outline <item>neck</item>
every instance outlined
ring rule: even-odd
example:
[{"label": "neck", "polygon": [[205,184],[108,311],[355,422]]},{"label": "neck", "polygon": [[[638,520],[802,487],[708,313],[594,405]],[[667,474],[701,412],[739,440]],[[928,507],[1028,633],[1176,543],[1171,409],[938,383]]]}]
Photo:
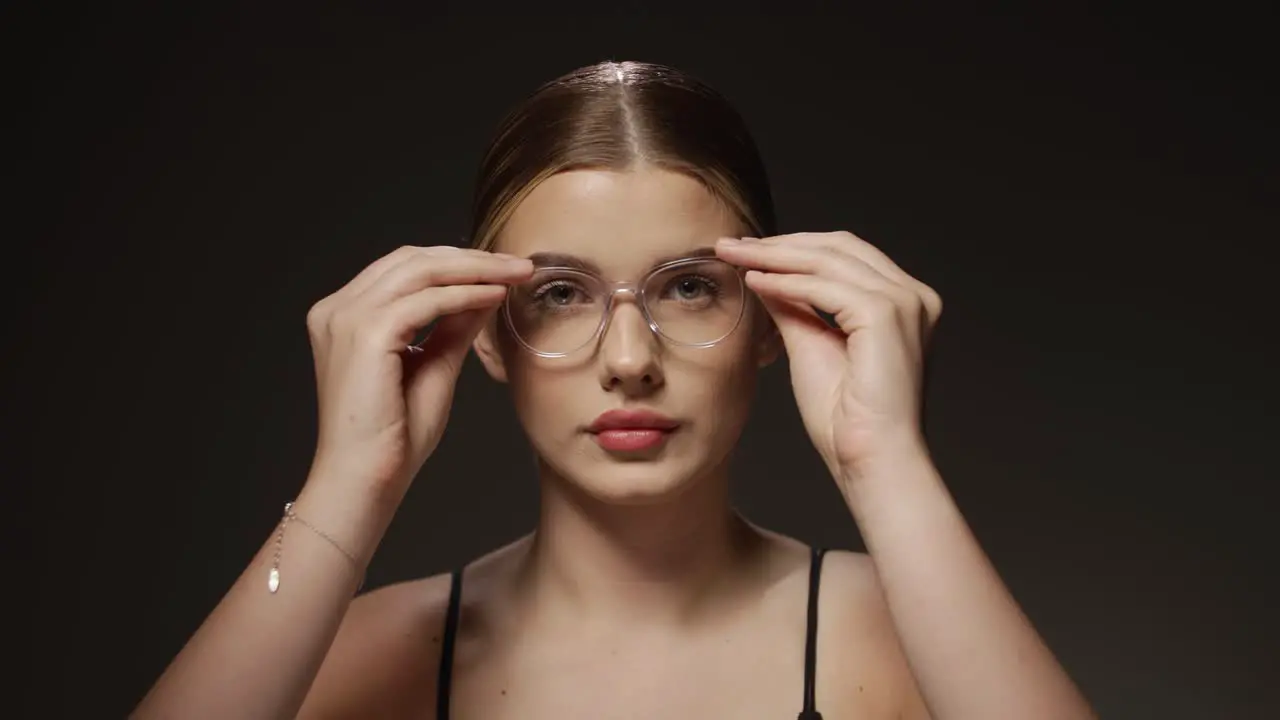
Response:
[{"label": "neck", "polygon": [[688,484],[682,492],[650,503],[630,505],[609,504],[587,495],[544,465],[541,469],[540,522],[523,564],[522,581],[528,597],[537,608],[562,608],[580,621],[593,617],[608,621],[624,618],[630,623],[682,623],[690,621],[716,597],[731,589],[745,556],[751,551],[756,533],[730,506],[727,468],[720,468]]}]

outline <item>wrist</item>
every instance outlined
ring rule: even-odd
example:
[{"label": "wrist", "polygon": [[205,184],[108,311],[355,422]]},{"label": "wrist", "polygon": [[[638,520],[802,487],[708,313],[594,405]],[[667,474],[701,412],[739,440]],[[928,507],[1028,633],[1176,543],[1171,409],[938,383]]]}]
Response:
[{"label": "wrist", "polygon": [[856,458],[842,464],[833,471],[837,481],[846,493],[872,485],[891,484],[901,481],[902,476],[932,472],[933,462],[926,442],[920,433],[903,431],[878,437],[865,445],[869,450]]},{"label": "wrist", "polygon": [[292,510],[310,523],[328,534],[337,544],[357,561],[359,571],[363,573],[386,532],[399,503],[381,492],[352,483],[346,478],[335,477],[314,471],[293,502]]},{"label": "wrist", "polygon": [[850,478],[874,474],[882,468],[929,459],[929,450],[922,433],[914,429],[903,429],[890,432],[879,433],[869,438],[862,446],[866,449],[856,457],[841,464],[840,470],[841,474]]},{"label": "wrist", "polygon": [[941,475],[923,444],[913,446],[905,443],[893,452],[884,452],[843,470],[837,480],[847,507],[861,532],[869,550],[881,545],[886,529],[895,534],[905,528],[915,528],[910,532],[918,534],[932,533],[950,525],[959,513]]}]

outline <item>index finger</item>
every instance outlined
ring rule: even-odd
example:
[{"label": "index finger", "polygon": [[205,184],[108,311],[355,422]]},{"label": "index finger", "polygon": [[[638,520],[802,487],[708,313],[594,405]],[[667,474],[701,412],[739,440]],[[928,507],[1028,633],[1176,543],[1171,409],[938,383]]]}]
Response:
[{"label": "index finger", "polygon": [[450,245],[440,245],[436,246],[402,246],[372,262],[337,291],[333,295],[344,297],[354,297],[361,294],[374,284],[386,273],[410,258],[422,256],[446,256],[462,253],[482,253],[507,258],[515,257],[502,253],[495,253],[467,248],[462,248]]}]

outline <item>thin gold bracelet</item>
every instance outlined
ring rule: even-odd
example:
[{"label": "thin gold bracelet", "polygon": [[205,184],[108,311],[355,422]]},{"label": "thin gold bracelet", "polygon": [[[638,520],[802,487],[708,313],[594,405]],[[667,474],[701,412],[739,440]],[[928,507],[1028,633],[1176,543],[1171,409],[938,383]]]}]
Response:
[{"label": "thin gold bracelet", "polygon": [[[346,557],[352,564],[354,568],[359,569],[359,562],[354,555],[342,547],[340,543],[327,533],[312,524],[293,511],[293,502],[287,502],[284,507],[283,514],[279,524],[275,544],[272,566],[269,573],[268,584],[268,591],[273,594],[278,591],[280,584],[280,574],[279,567],[285,530],[290,520],[295,520],[329,543]],[[365,578],[361,577],[361,588]]]}]

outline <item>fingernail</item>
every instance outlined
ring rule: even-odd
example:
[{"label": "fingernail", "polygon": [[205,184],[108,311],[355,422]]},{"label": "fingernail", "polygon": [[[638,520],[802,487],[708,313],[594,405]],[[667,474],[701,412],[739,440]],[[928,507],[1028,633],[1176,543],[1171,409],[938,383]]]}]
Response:
[{"label": "fingernail", "polygon": [[719,244],[724,245],[735,245],[740,242],[738,239],[730,237],[723,237],[718,240]]}]

